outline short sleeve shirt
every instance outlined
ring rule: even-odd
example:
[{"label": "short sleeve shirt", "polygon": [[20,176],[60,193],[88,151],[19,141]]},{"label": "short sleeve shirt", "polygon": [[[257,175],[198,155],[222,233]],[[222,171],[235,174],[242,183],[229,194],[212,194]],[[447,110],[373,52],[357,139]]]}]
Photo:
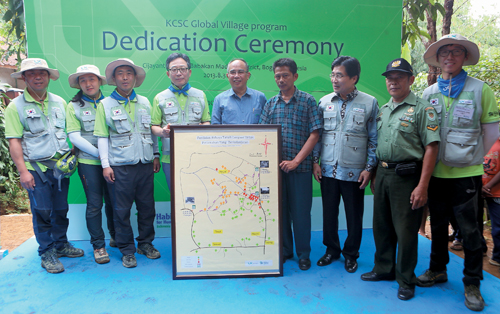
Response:
[{"label": "short sleeve shirt", "polygon": [[376,151],[377,158],[381,161],[393,162],[422,161],[425,150],[425,147],[431,143],[440,141],[438,117],[434,107],[424,100],[415,96],[411,91],[410,94],[399,104],[394,103],[392,99],[380,109],[377,119],[378,139],[378,145]]}]

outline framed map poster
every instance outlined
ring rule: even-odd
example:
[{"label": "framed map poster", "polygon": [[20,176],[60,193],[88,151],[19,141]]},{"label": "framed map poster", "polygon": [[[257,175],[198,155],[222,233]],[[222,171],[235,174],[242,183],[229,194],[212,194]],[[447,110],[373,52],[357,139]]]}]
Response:
[{"label": "framed map poster", "polygon": [[281,260],[282,253],[281,230],[281,178],[279,165],[281,148],[281,125],[197,125],[195,126],[171,126],[171,164],[172,200],[171,204],[172,224],[173,279],[192,279],[222,277],[242,277],[283,276],[283,270]]}]

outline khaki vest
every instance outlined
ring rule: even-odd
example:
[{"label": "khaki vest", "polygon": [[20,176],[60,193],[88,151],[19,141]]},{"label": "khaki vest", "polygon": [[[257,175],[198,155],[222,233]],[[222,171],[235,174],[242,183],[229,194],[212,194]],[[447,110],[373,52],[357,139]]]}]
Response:
[{"label": "khaki vest", "polygon": [[31,162],[48,160],[58,153],[64,154],[70,150],[69,146],[66,140],[65,126],[66,116],[64,104],[64,100],[60,97],[51,93],[47,93],[48,101],[48,116],[46,116],[40,107],[34,102],[27,102],[23,94],[13,100],[16,106],[20,120],[23,126],[22,148],[25,161]]},{"label": "khaki vest", "polygon": [[[172,125],[180,124],[181,125],[188,125],[192,124],[197,125],[201,122],[202,116],[206,105],[204,98],[204,94],[201,90],[191,87],[189,91],[184,110],[182,110],[174,93],[169,89],[167,89],[158,95],[159,106],[162,113],[162,120],[161,127],[163,127],[170,123]],[[162,155],[170,155],[170,138],[161,138],[162,142]]]},{"label": "khaki vest", "polygon": [[482,97],[482,90],[484,82],[471,77],[467,77],[462,91],[459,96],[455,99],[451,105],[450,110],[446,112],[444,97],[439,91],[438,84],[436,83],[426,89],[423,94],[423,98],[430,102],[435,108],[439,118],[441,142],[439,144],[439,150],[438,159],[447,166],[454,167],[463,167],[482,164],[484,153],[483,137],[480,120],[482,113],[481,99]]},{"label": "khaki vest", "polygon": [[322,97],[320,101],[320,106],[323,112],[323,122],[324,126],[322,135],[321,162],[323,164],[333,165],[337,164],[343,167],[354,168],[365,168],[367,160],[368,134],[366,125],[371,116],[374,97],[362,92],[358,91],[358,95],[355,97],[346,113],[344,120],[341,119],[341,102],[331,103],[333,93]]},{"label": "khaki vest", "polygon": [[111,166],[133,165],[140,162],[145,163],[149,163],[153,161],[153,144],[150,126],[151,122],[151,109],[149,101],[143,96],[137,95],[137,101],[135,104],[135,123],[131,118],[123,105],[116,100],[110,97],[105,98],[100,102],[103,104],[106,118],[106,124],[108,125],[110,134],[109,138],[108,149],[109,162]]}]

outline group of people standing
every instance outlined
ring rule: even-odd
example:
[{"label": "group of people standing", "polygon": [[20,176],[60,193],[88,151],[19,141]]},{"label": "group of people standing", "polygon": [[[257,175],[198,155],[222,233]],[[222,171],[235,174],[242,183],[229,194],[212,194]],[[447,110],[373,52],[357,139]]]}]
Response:
[{"label": "group of people standing", "polygon": [[[86,222],[97,263],[109,263],[102,226],[102,209],[104,200],[111,246],[119,247],[124,267],[136,267],[135,251],[152,259],[160,258],[160,252],[153,246],[155,209],[153,194],[153,175],[161,169],[157,137],[162,141],[161,164],[170,188],[170,125],[182,124],[280,124],[282,128],[282,184],[283,262],[294,257],[294,242],[300,270],[311,268],[310,254],[312,190],[312,177],[320,182],[323,202],[323,241],[327,251],[317,262],[317,266],[327,266],[344,255],[346,272],[356,273],[361,241],[364,206],[364,190],[370,182],[374,197],[373,230],[376,246],[375,265],[372,271],[361,275],[364,281],[398,280],[398,299],[407,300],[414,296],[415,285],[426,287],[446,281],[448,221],[454,215],[462,234],[465,256],[464,267],[465,303],[471,310],[482,310],[484,302],[479,291],[482,269],[481,239],[477,219],[484,155],[498,138],[499,115],[496,101],[488,85],[467,75],[462,66],[479,62],[478,46],[460,35],[447,35],[429,47],[424,56],[426,63],[441,67],[442,73],[437,83],[427,88],[420,99],[410,90],[415,78],[411,65],[402,57],[391,61],[383,74],[391,100],[380,108],[375,98],[357,89],[361,68],[357,58],[342,56],[332,61],[330,77],[334,92],[321,98],[318,105],[313,96],[296,88],[297,64],[290,57],[274,61],[273,70],[279,94],[267,100],[263,93],[246,86],[251,74],[247,62],[236,58],[228,64],[227,75],[231,88],[215,97],[211,117],[207,99],[203,91],[190,86],[191,64],[186,54],[173,53],[166,60],[167,73],[172,85],[155,97],[152,104],[134,90],[145,81],[146,71],[128,59],[114,60],[107,65],[104,77],[95,65],[82,65],[68,78],[70,86],[79,90],[68,105],[62,98],[47,91],[49,79],[58,80],[59,71],[49,68],[45,60],[30,58],[22,62],[20,71],[11,75],[27,82],[24,94],[14,99],[6,110],[6,136],[9,140],[11,155],[20,173],[22,186],[29,192],[35,235],[38,242],[42,266],[50,273],[60,273],[65,269],[58,257],[83,257],[84,251],[69,244],[66,236],[69,179],[58,171],[55,164],[71,150],[66,139],[67,133],[78,159],[78,170],[87,198]],[[433,241],[430,268],[418,278],[414,273],[417,262],[418,234],[423,208],[428,203],[430,211]],[[339,203],[343,199],[349,235],[342,247],[339,241],[338,228]],[[136,247],[130,220],[130,209],[136,201],[139,234]],[[110,96],[105,97],[99,88],[106,83],[117,87]],[[484,186],[491,192],[492,184]]]}]

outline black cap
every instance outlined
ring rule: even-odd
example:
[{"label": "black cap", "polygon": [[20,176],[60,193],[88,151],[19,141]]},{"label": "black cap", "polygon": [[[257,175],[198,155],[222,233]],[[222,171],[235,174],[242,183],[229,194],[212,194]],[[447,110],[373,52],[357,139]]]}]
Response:
[{"label": "black cap", "polygon": [[383,76],[387,76],[388,73],[392,71],[398,71],[407,73],[411,75],[413,75],[413,69],[411,65],[403,58],[397,58],[389,63],[386,68],[386,72],[382,73]]}]

